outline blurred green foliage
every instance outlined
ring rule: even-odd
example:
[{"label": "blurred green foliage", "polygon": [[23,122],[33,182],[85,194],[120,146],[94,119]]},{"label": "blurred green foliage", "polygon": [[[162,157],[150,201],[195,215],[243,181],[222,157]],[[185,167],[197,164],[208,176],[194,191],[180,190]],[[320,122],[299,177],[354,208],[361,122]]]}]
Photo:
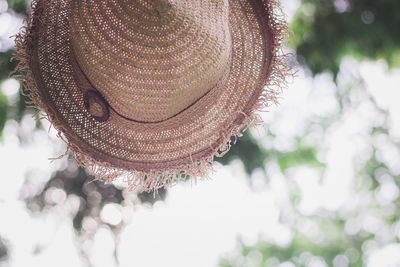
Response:
[{"label": "blurred green foliage", "polygon": [[[301,144],[301,138],[295,148],[291,151],[287,151],[283,152],[275,149],[264,149],[255,138],[250,135],[248,131],[242,137],[238,138],[236,143],[232,145],[230,150],[227,155],[221,158],[216,158],[217,161],[225,165],[229,164],[232,160],[237,159],[241,160],[243,164],[246,173],[249,175],[256,169],[261,169],[265,171],[265,162],[276,160],[278,163],[283,174],[287,169],[301,165],[320,167],[326,166],[317,159],[316,155],[317,151],[317,147],[303,147]],[[269,136],[274,136],[270,133],[269,131]]]},{"label": "blurred green foliage", "polygon": [[372,0],[303,0],[290,29],[294,32],[289,44],[295,49],[300,63],[310,68],[314,75],[326,71],[330,71],[336,76],[339,70],[341,59],[347,54],[359,59],[369,58],[374,60],[385,59],[391,67],[400,66],[400,35],[399,31],[400,19],[400,0],[386,0],[382,1]]},{"label": "blurred green foliage", "polygon": [[[286,170],[306,165],[321,172],[319,183],[324,184],[324,173],[326,169],[323,163],[317,160],[316,154],[320,149],[316,143],[315,147],[303,148],[302,140],[307,138],[313,132],[307,130],[302,138],[298,142],[297,149],[283,153],[275,151],[275,156],[269,160],[278,162],[282,172],[288,181],[291,206],[290,211],[283,210],[279,220],[290,232],[292,236],[287,244],[280,245],[260,237],[256,245],[247,245],[239,239],[239,249],[232,253],[223,257],[220,261],[220,267],[229,267],[250,266],[254,267],[277,266],[281,263],[285,262],[292,266],[312,266],[312,262],[320,261],[319,266],[366,266],[369,249],[383,247],[388,244],[400,242],[399,236],[394,230],[400,225],[400,210],[399,193],[395,194],[395,199],[391,200],[384,199],[387,195],[381,190],[388,185],[393,185],[398,189],[391,189],[397,192],[400,185],[400,176],[392,170],[382,156],[383,150],[377,140],[383,140],[394,149],[400,152],[400,141],[390,137],[389,130],[389,114],[378,106],[368,93],[362,82],[352,80],[350,90],[337,89],[343,93],[337,99],[343,110],[339,113],[316,120],[308,126],[311,130],[313,123],[320,124],[325,134],[334,124],[346,118],[347,114],[344,110],[355,109],[363,102],[355,103],[351,96],[351,92],[361,93],[374,107],[374,112],[382,116],[383,120],[366,131],[370,134],[370,139],[365,143],[371,151],[367,158],[360,163],[354,163],[354,180],[351,186],[355,194],[349,198],[349,206],[332,211],[322,207],[310,214],[304,214],[299,207],[303,197],[297,183],[291,183],[291,175]],[[368,227],[368,219],[379,223],[379,228],[373,229]],[[324,133],[321,138],[326,138]]]},{"label": "blurred green foliage", "polygon": [[[353,240],[348,236],[344,234],[344,224],[340,224],[335,221],[325,219],[324,221],[315,226],[318,227],[322,224],[325,228],[323,232],[328,234],[325,240],[320,240],[317,242],[308,236],[302,233],[296,233],[288,246],[283,248],[277,245],[261,241],[251,247],[247,246],[241,242],[242,254],[230,260],[223,260],[219,263],[221,267],[248,266],[257,267],[274,266],[284,262],[290,262],[298,266],[310,266],[311,261],[316,258],[320,259],[330,266],[334,266],[333,262],[338,255],[344,255],[350,259],[351,266],[362,266],[361,251],[353,247],[361,248],[362,243],[361,240]],[[254,255],[255,251],[259,252],[260,259],[251,259]],[[248,265],[240,263],[243,259],[247,259]],[[310,218],[318,221],[321,218]],[[341,265],[336,264],[336,266],[346,266],[345,264]]]},{"label": "blurred green foliage", "polygon": [[[67,169],[58,171],[53,175],[49,181],[45,184],[40,193],[30,198],[26,199],[28,208],[33,212],[41,212],[52,207],[55,203],[49,203],[45,195],[53,190],[58,189],[65,191],[68,196],[74,196],[79,198],[80,202],[80,207],[78,211],[73,217],[73,225],[78,234],[82,229],[82,221],[87,217],[97,220],[101,225],[100,212],[104,205],[108,203],[122,203],[125,199],[122,189],[118,189],[112,185],[97,181],[91,181],[91,177],[87,173],[82,167],[79,167],[71,160]],[[141,201],[141,203],[148,203],[152,204],[158,200],[164,200],[166,193],[165,189],[159,189],[157,194],[143,192],[137,196]]]},{"label": "blurred green foliage", "polygon": [[14,10],[15,12],[20,13],[25,13],[27,10],[29,6],[30,1],[22,0],[7,0],[7,2],[10,8]]},{"label": "blurred green foliage", "polygon": [[12,61],[11,63],[11,59],[13,52],[13,50],[9,50],[5,52],[0,52],[0,81],[8,77],[10,72],[16,67],[16,61]]},{"label": "blurred green foliage", "polygon": [[8,250],[5,240],[3,240],[0,236],[0,266],[2,261],[6,261],[9,257],[8,254]]},{"label": "blurred green foliage", "polygon": [[7,111],[8,107],[7,100],[6,96],[3,95],[0,90],[0,139],[2,135],[2,131],[4,127],[7,117]]},{"label": "blurred green foliage", "polygon": [[238,138],[235,144],[234,143],[226,156],[220,158],[216,158],[216,161],[226,165],[230,163],[233,159],[240,159],[243,163],[245,170],[247,174],[251,174],[254,169],[260,168],[264,170],[265,168],[264,164],[266,159],[268,156],[266,151],[259,145],[257,141],[246,132],[243,137]]},{"label": "blurred green foliage", "polygon": [[304,148],[300,146],[293,151],[285,152],[284,153],[280,152],[278,157],[277,160],[282,172],[284,173],[288,168],[304,165],[318,167],[323,167],[326,165],[317,160],[316,155],[317,151],[315,147],[312,147]]}]

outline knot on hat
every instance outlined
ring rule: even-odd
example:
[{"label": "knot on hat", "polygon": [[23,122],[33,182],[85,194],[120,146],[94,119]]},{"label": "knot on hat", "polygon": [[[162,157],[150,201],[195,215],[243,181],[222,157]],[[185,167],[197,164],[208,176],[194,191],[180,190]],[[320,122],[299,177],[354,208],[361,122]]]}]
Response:
[{"label": "knot on hat", "polygon": [[108,104],[104,98],[100,93],[96,91],[91,90],[86,92],[84,96],[84,100],[85,106],[90,115],[95,119],[100,122],[105,122],[109,117],[109,108]]}]

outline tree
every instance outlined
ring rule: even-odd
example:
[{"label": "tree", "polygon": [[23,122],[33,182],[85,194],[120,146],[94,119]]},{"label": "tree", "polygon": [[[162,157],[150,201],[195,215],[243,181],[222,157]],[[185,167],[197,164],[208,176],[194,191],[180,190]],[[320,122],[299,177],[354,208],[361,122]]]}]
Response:
[{"label": "tree", "polygon": [[400,7],[400,2],[396,0],[377,1],[373,0],[303,0],[291,26],[294,33],[290,43],[296,50],[300,63],[309,68],[314,75],[329,70],[336,76],[339,71],[341,60],[346,54],[361,60],[367,58],[375,60],[384,59],[392,67],[400,67],[400,35],[398,29],[400,18],[398,11]]}]

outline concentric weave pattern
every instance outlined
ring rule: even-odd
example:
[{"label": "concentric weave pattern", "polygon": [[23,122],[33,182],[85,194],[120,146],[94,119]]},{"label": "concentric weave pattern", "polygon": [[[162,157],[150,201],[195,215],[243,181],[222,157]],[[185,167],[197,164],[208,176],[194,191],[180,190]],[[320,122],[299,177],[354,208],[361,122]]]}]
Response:
[{"label": "concentric weave pattern", "polygon": [[[66,139],[70,148],[79,162],[98,168],[97,174],[104,175],[124,173],[132,174],[131,186],[141,185],[146,189],[153,189],[171,184],[184,173],[192,175],[204,175],[209,161],[229,142],[231,134],[238,135],[241,129],[252,117],[254,110],[274,100],[274,92],[267,96],[264,88],[269,75],[275,75],[272,68],[279,41],[286,25],[280,24],[282,32],[271,27],[272,11],[265,9],[274,7],[260,0],[223,0],[219,1],[147,0],[55,0],[36,2],[35,11],[26,39],[28,43],[24,48],[31,57],[28,63],[33,82],[29,81],[35,103],[46,111],[55,126]],[[109,113],[104,121],[98,120],[88,112],[87,91],[98,91],[109,104]]]},{"label": "concentric weave pattern", "polygon": [[160,1],[96,1],[74,0],[70,22],[73,47],[77,60],[94,87],[105,95],[113,109],[123,116],[136,121],[153,122],[165,120],[180,112],[192,104],[217,84],[226,69],[229,69],[229,61],[231,54],[231,42],[228,23],[228,0],[212,1],[176,1],[167,9],[159,11]]}]

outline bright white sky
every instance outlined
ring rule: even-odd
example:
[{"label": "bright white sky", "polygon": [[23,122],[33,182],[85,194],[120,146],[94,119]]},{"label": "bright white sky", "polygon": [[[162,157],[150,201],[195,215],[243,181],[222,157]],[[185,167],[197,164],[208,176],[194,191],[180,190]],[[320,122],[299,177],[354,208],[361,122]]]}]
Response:
[{"label": "bright white sky", "polygon": [[[171,189],[165,202],[157,202],[152,208],[145,206],[121,207],[107,204],[102,213],[102,218],[112,224],[123,220],[129,224],[121,234],[118,255],[122,267],[141,266],[156,266],[193,267],[216,266],[220,258],[235,251],[239,237],[248,245],[254,244],[259,237],[284,246],[290,242],[292,235],[291,229],[278,222],[282,207],[289,206],[288,192],[289,178],[283,176],[274,162],[266,164],[270,174],[268,187],[263,172],[256,172],[249,182],[256,185],[257,190],[251,190],[241,162],[237,161],[231,166],[218,168],[211,181],[200,181],[197,185],[181,184]],[[2,172],[0,180],[0,235],[8,241],[11,247],[10,267],[43,266],[82,266],[75,244],[71,221],[63,219],[76,210],[76,199],[67,198],[59,191],[55,199],[64,204],[56,208],[50,213],[37,218],[31,217],[20,197],[21,187],[25,180],[28,170],[35,170],[28,180],[35,184],[42,184],[48,179],[54,169],[66,165],[62,160],[51,164],[47,159],[63,153],[63,146],[55,137],[55,132],[35,132],[31,137],[29,144],[21,144],[15,136],[18,131],[32,132],[34,120],[27,115],[19,126],[15,121],[8,121],[4,130],[4,137],[0,145],[0,159]],[[329,132],[319,158],[328,165],[321,184],[319,171],[310,167],[300,167],[293,170],[291,177],[300,188],[301,196],[299,211],[305,215],[312,215],[321,207],[330,210],[342,209],[354,193],[354,159],[361,153],[368,153],[364,142],[369,137],[365,130],[378,119],[363,95],[354,95],[366,103],[348,111],[346,119],[339,121]],[[336,113],[338,109],[334,96],[335,87],[329,75],[321,75],[312,80],[301,71],[290,87],[284,91],[280,106],[271,107],[271,112],[263,114],[266,124],[279,138],[273,141],[260,141],[267,147],[273,146],[281,150],[290,149],[294,136],[301,136],[308,121],[317,115],[324,116]],[[350,72],[357,68],[365,80],[367,89],[374,97],[380,107],[389,110],[391,117],[391,134],[400,139],[400,110],[399,99],[400,69],[388,71],[385,63],[357,62],[349,58],[344,61],[342,69]],[[96,235],[93,242],[85,243],[95,267],[108,267],[116,265],[112,256],[114,245],[111,231],[103,227]],[[374,250],[368,256],[370,266],[400,265],[400,245],[391,244],[386,247]],[[10,79],[3,82],[0,88],[12,103],[17,98],[18,86],[15,80]],[[1,11],[6,1],[0,0],[0,36],[11,35],[16,31],[8,26],[10,18]],[[400,174],[399,165],[392,159],[400,157],[392,148],[386,147],[389,154],[387,161],[394,172]],[[395,199],[400,192],[389,185],[384,195]],[[287,1],[284,6],[291,15],[298,1]],[[321,142],[316,129],[316,136],[308,142]],[[342,73],[341,82],[351,78]],[[34,253],[36,247],[42,247],[41,253]],[[255,137],[262,138],[263,134],[254,132]],[[36,192],[21,192],[26,196]]]}]

